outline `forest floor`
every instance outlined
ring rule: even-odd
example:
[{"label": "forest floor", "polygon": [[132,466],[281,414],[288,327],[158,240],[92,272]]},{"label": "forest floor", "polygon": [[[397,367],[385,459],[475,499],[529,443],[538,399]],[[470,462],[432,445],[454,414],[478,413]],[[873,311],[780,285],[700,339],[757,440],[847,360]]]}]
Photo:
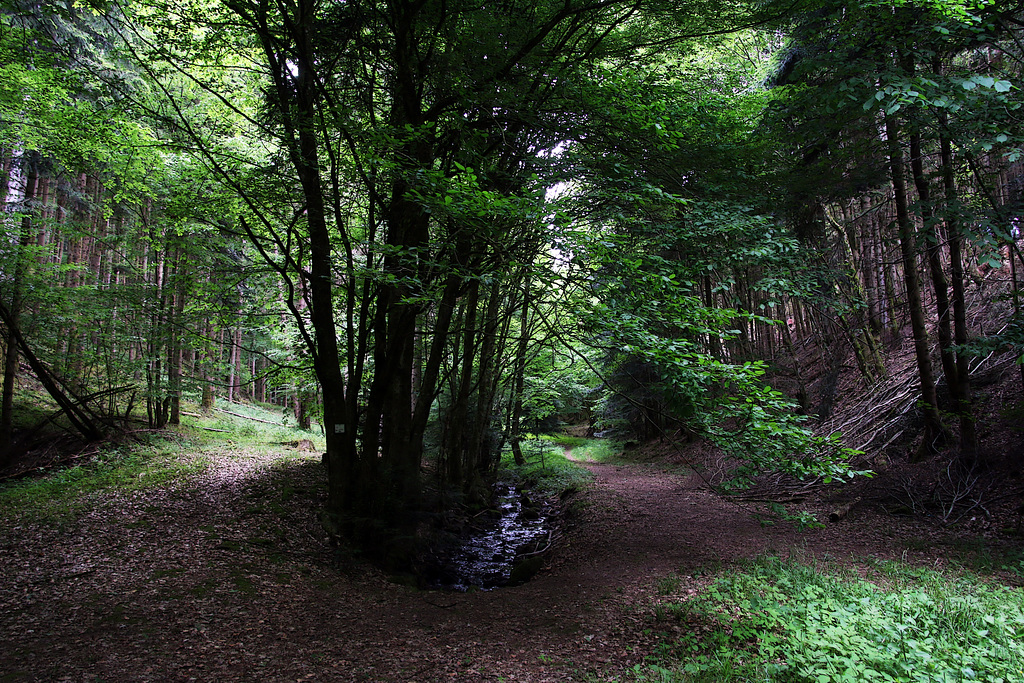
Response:
[{"label": "forest floor", "polygon": [[[582,463],[594,473],[595,483],[570,501],[560,537],[543,571],[526,585],[466,593],[418,590],[403,586],[332,548],[317,521],[323,486],[318,456],[292,451],[218,450],[203,454],[207,468],[183,480],[120,494],[95,494],[86,507],[68,519],[16,517],[0,533],[0,681],[629,681],[631,668],[651,654],[658,631],[680,627],[658,623],[654,615],[658,602],[683,599],[707,585],[719,571],[763,554],[852,562],[876,556],[933,566],[962,560],[972,541],[919,518],[890,516],[868,496],[838,523],[803,531],[780,519],[769,525],[763,504],[733,502],[709,491],[702,478],[662,457],[617,464]],[[820,518],[851,492],[830,488],[807,505]]]}]

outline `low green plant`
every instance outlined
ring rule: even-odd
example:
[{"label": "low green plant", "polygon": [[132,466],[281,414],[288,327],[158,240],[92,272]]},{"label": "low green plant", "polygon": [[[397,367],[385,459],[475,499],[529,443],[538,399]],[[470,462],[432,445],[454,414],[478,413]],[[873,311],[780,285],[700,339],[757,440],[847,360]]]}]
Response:
[{"label": "low green plant", "polygon": [[762,526],[771,526],[775,524],[776,520],[792,523],[801,531],[824,528],[826,526],[819,521],[813,513],[805,510],[800,510],[793,513],[789,512],[783,505],[776,503],[771,503],[767,506],[768,514],[762,515],[757,515],[758,519]]},{"label": "low green plant", "polygon": [[742,570],[720,577],[704,594],[690,601],[688,615],[696,622],[685,636],[661,643],[656,661],[633,671],[639,681],[776,681],[816,683],[874,681],[898,682],[983,680],[1001,683],[1024,680],[1024,591],[991,585],[969,575],[947,575],[894,563],[876,564],[880,587],[846,570],[811,566],[767,557]]},{"label": "low green plant", "polygon": [[969,570],[980,573],[1007,572],[1020,576],[1024,576],[1024,548],[1009,548],[989,545],[983,538],[963,538],[952,541],[953,556],[959,565]]},{"label": "low green plant", "polygon": [[675,575],[671,575],[660,578],[657,584],[658,593],[662,595],[670,595],[674,593],[679,589],[681,581],[679,576]]}]

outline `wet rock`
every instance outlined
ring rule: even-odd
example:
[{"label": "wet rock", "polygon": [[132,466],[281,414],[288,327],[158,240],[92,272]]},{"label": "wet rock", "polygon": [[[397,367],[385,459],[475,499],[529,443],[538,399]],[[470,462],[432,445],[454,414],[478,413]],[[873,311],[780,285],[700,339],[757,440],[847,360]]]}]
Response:
[{"label": "wet rock", "polygon": [[542,557],[535,555],[520,559],[513,568],[510,574],[507,585],[512,586],[519,585],[525,583],[534,577],[543,567],[544,562]]}]

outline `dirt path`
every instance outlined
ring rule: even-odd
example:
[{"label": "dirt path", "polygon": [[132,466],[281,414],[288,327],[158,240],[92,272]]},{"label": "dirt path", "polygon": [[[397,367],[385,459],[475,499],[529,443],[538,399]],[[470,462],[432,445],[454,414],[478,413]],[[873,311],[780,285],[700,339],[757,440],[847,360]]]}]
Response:
[{"label": "dirt path", "polygon": [[[551,562],[533,581],[519,587],[465,594],[419,591],[396,585],[355,562],[333,556],[316,520],[321,477],[315,458],[284,464],[270,456],[237,455],[217,458],[208,473],[179,486],[96,500],[96,508],[72,523],[53,525],[19,522],[0,533],[0,681],[530,681],[619,680],[623,672],[649,654],[652,602],[668,594],[685,595],[707,581],[706,574],[734,561],[768,551],[785,553],[796,543],[816,552],[849,537],[828,530],[799,537],[790,529],[760,527],[748,511],[703,490],[699,479],[652,467],[589,464],[597,484],[579,498]],[[860,538],[865,547],[878,548],[880,539]]]}]

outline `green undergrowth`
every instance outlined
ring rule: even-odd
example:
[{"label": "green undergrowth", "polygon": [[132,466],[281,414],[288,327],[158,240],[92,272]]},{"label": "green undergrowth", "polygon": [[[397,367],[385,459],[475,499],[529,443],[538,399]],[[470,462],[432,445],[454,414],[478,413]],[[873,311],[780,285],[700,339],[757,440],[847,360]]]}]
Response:
[{"label": "green undergrowth", "polygon": [[93,495],[110,492],[129,492],[157,486],[201,472],[207,467],[207,461],[200,456],[181,458],[182,440],[155,437],[136,443],[103,447],[93,456],[83,463],[53,471],[37,478],[19,480],[0,485],[0,516],[19,514],[39,519],[59,520],[72,517],[89,507]]},{"label": "green undergrowth", "polygon": [[[322,431],[318,424],[308,431],[297,428],[293,419],[279,407],[271,405],[226,403],[226,412],[216,410],[207,415],[188,415],[182,417],[181,431],[205,446],[219,447],[227,442],[257,453],[278,450],[281,446],[307,439],[313,442],[315,451],[322,452],[325,446]],[[198,413],[198,409],[191,408],[188,412]]]},{"label": "green undergrowth", "polygon": [[[67,521],[93,506],[96,496],[109,493],[128,492],[165,485],[202,472],[209,466],[209,456],[216,454],[258,454],[272,452],[287,460],[309,456],[309,452],[288,448],[306,438],[313,442],[313,452],[323,451],[323,436],[317,431],[307,432],[284,424],[279,409],[230,404],[231,411],[263,422],[218,412],[208,416],[182,415],[182,425],[164,432],[139,434],[130,440],[102,445],[96,453],[71,466],[0,484],[0,519],[22,516],[43,521]],[[197,413],[196,406],[186,405],[185,412]]]},{"label": "green undergrowth", "polygon": [[657,622],[676,621],[683,636],[664,634],[650,663],[634,667],[635,679],[647,683],[748,682],[839,683],[867,681],[892,682],[940,682],[983,681],[1005,683],[1024,681],[1024,594],[1022,590],[993,585],[970,573],[942,573],[889,562],[875,562],[867,568],[867,580],[849,569],[766,558],[718,578],[704,593],[685,601],[658,605]]},{"label": "green undergrowth", "polygon": [[554,437],[543,435],[524,438],[520,444],[526,463],[520,466],[515,464],[511,451],[507,450],[502,455],[502,468],[523,485],[542,495],[551,497],[560,495],[565,492],[579,489],[589,484],[593,478],[589,471],[566,457],[566,445],[561,441],[562,437]]},{"label": "green undergrowth", "polygon": [[562,434],[543,437],[562,448],[570,450],[572,459],[582,462],[606,463],[622,461],[623,448],[620,442],[610,439],[586,438]]}]

